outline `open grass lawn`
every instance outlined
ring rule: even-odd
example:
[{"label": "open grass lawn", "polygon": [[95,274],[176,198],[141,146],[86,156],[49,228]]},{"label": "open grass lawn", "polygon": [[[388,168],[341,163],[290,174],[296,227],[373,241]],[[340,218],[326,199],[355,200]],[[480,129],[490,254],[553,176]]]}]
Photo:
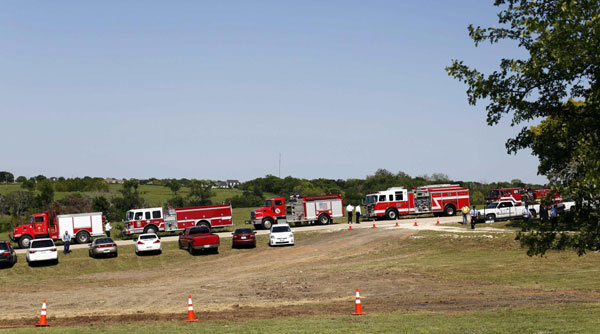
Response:
[{"label": "open grass lawn", "polygon": [[[394,276],[419,277],[438,284],[430,291],[425,287],[412,286],[411,281],[392,289],[411,290],[434,302],[448,297],[448,292],[455,298],[478,298],[464,294],[470,285],[491,296],[500,296],[504,290],[518,298],[533,296],[520,306],[503,306],[501,302],[493,305],[484,303],[479,307],[456,308],[448,307],[433,307],[419,301],[406,308],[399,306],[396,310],[373,312],[368,299],[363,304],[367,315],[360,317],[336,314],[282,316],[274,319],[231,319],[204,321],[192,324],[172,321],[144,323],[119,323],[106,326],[49,328],[43,331],[51,333],[107,332],[116,333],[148,332],[161,333],[179,332],[240,333],[596,333],[600,332],[600,305],[597,298],[600,294],[600,254],[592,253],[579,257],[572,252],[550,252],[544,257],[528,257],[518,245],[512,233],[489,235],[483,233],[471,234],[422,231],[406,239],[388,238],[374,246],[371,251],[355,255],[364,260],[358,264],[350,258],[345,266],[336,265],[331,271],[339,271],[339,280],[343,280],[346,272],[367,274],[391,271]],[[68,256],[61,256],[59,266],[30,268],[20,263],[13,269],[0,271],[0,287],[15,284],[34,284],[39,280],[75,277],[83,274],[82,279],[96,273],[125,271],[180,267],[229,255],[232,250],[228,247],[221,247],[219,255],[202,257],[180,256],[185,252],[177,249],[176,243],[165,243],[162,256],[140,257],[134,255],[133,246],[120,246],[118,259],[90,260],[84,250],[76,250]],[[297,240],[298,245],[313,237],[326,238],[317,236],[317,232],[298,232]],[[456,282],[463,282],[465,287],[455,292],[444,290],[446,285],[456,287]],[[258,236],[259,249],[266,247],[266,236]],[[579,297],[561,300],[561,291]],[[35,329],[20,329],[10,329],[11,333],[31,332]],[[196,315],[202,320],[202,313]],[[335,241],[335,232],[331,236]],[[333,281],[326,284],[337,284]]]},{"label": "open grass lawn", "polygon": [[[150,206],[162,206],[167,199],[174,195],[168,187],[157,185],[139,185],[138,191],[142,197],[147,201]],[[241,190],[235,189],[213,189],[215,194],[216,195],[210,199],[214,203],[219,203],[224,201],[227,199],[243,193]],[[83,194],[90,197],[103,196],[111,198],[119,194],[119,189],[122,189],[122,185],[116,184],[109,184],[109,192],[83,192]],[[5,195],[11,192],[16,191],[25,190],[18,184],[0,184],[0,193]],[[55,192],[54,199],[59,200],[70,194],[75,194],[75,192]],[[183,187],[176,194],[184,196],[189,193],[189,188]],[[271,194],[265,194],[266,197],[271,196]]]}]

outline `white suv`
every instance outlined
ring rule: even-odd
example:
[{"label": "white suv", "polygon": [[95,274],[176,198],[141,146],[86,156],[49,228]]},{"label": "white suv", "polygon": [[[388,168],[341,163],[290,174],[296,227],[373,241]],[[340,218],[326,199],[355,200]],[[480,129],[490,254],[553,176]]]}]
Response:
[{"label": "white suv", "polygon": [[42,239],[36,239],[31,241],[28,249],[26,255],[26,259],[30,266],[32,262],[45,261],[52,261],[58,265],[58,252],[53,240],[48,238]]},{"label": "white suv", "polygon": [[272,226],[270,230],[269,241],[269,246],[282,245],[294,245],[294,236],[293,232],[288,224],[278,224]]}]

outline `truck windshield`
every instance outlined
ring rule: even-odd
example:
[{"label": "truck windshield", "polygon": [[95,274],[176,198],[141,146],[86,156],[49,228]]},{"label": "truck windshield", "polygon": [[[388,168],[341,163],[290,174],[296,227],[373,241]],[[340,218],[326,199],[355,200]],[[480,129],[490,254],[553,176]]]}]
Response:
[{"label": "truck windshield", "polygon": [[273,201],[271,200],[266,200],[265,203],[265,207],[269,207],[272,206]]},{"label": "truck windshield", "polygon": [[369,205],[367,204],[372,204],[377,202],[377,195],[368,195],[370,196],[366,196],[366,204]]},{"label": "truck windshield", "polygon": [[127,211],[126,216],[126,220],[129,221],[133,220],[133,215],[135,214],[131,211]]},{"label": "truck windshield", "polygon": [[28,222],[30,224],[34,222],[34,217],[32,216],[30,216]]},{"label": "truck windshield", "polygon": [[491,202],[493,203],[489,203],[486,207],[486,208],[491,209],[495,208],[499,205],[498,204],[497,202]]}]

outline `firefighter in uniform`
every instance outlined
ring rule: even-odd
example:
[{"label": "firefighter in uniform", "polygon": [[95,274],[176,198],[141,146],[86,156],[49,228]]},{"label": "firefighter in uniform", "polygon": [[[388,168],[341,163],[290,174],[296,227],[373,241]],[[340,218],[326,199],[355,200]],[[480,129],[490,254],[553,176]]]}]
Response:
[{"label": "firefighter in uniform", "polygon": [[351,204],[348,204],[346,208],[346,209],[348,216],[348,224],[352,224],[352,216],[354,208]]}]

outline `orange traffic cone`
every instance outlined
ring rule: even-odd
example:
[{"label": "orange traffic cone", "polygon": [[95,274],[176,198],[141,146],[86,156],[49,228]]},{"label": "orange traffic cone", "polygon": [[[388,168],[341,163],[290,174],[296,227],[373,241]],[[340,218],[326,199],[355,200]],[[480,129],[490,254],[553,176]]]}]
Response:
[{"label": "orange traffic cone", "polygon": [[397,228],[399,225],[399,223],[397,221],[395,225]]},{"label": "orange traffic cone", "polygon": [[439,218],[437,218],[437,220],[436,225],[440,225],[439,220]]},{"label": "orange traffic cone", "polygon": [[192,295],[188,295],[188,320],[187,318],[186,322],[194,322],[198,321],[195,317],[191,296]]},{"label": "orange traffic cone", "polygon": [[418,226],[417,220],[416,219],[413,226]]},{"label": "orange traffic cone", "polygon": [[43,301],[40,319],[40,322],[34,326],[38,327],[49,327],[49,325],[47,323],[46,304],[46,300],[44,299]]},{"label": "orange traffic cone", "polygon": [[349,230],[352,230],[352,225],[349,225]]},{"label": "orange traffic cone", "polygon": [[362,311],[362,307],[360,299],[359,290],[357,287],[356,292],[355,311],[355,312],[351,314],[356,315],[362,315],[367,314]]},{"label": "orange traffic cone", "polygon": [[376,228],[376,224],[374,222],[372,228]]}]

